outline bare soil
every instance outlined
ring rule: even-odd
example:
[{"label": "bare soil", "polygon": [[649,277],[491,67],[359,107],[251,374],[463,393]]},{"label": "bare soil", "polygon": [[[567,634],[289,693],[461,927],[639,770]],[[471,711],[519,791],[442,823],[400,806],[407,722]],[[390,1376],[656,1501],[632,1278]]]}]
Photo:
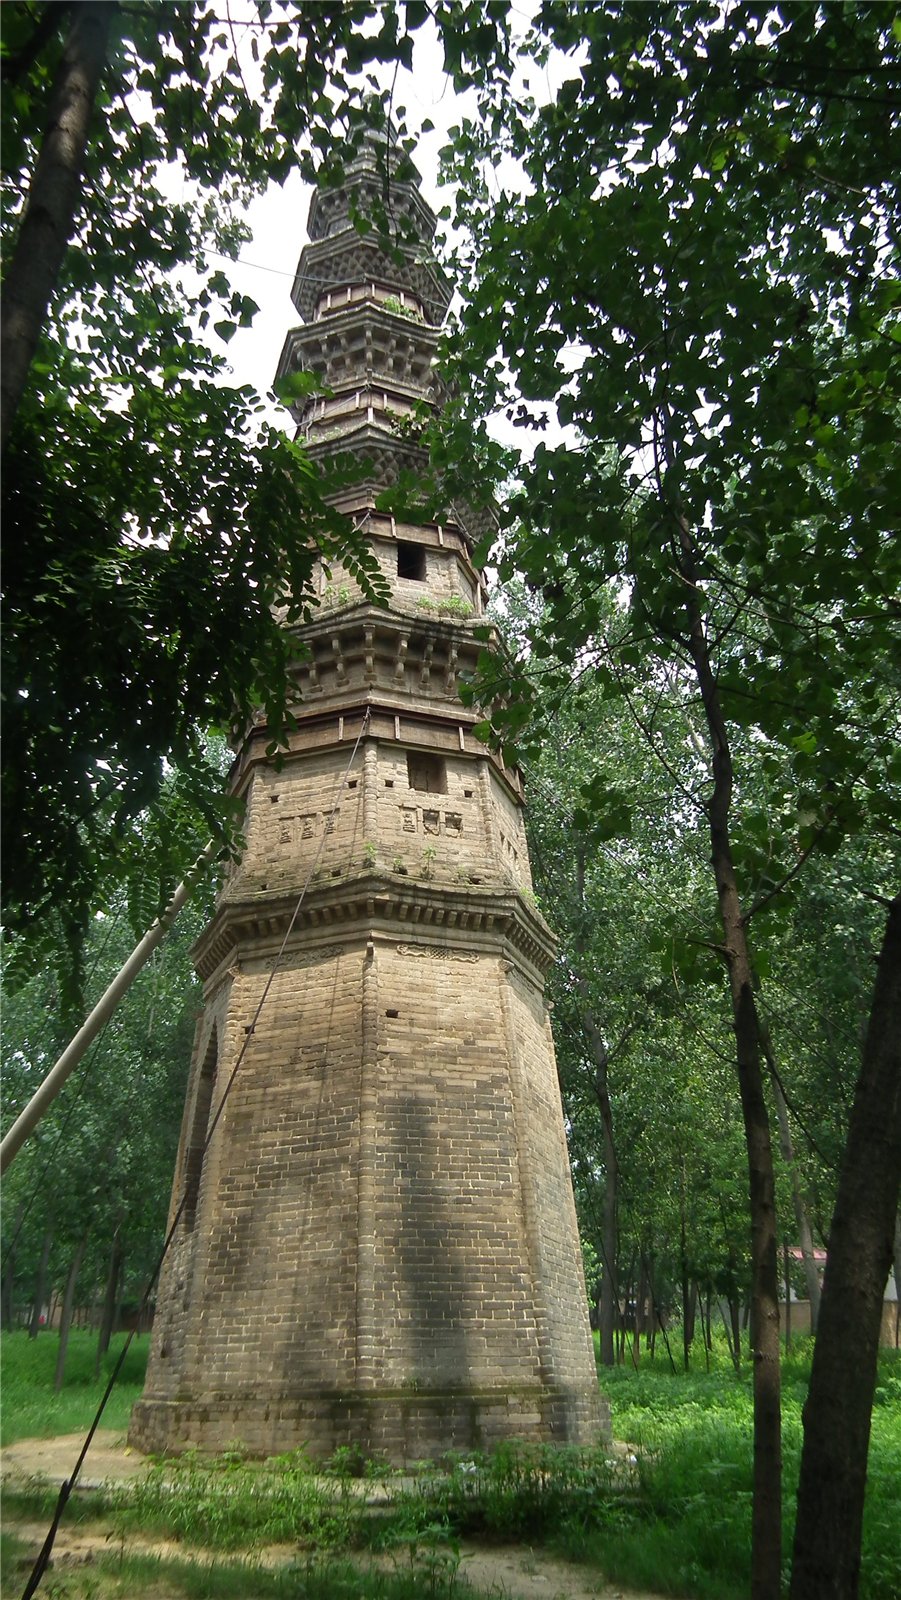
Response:
[{"label": "bare soil", "polygon": [[[84,1432],[44,1439],[24,1439],[3,1448],[0,1454],[0,1471],[4,1480],[39,1477],[58,1485],[69,1477],[74,1468],[84,1441]],[[97,1429],[77,1481],[82,1488],[94,1487],[102,1482],[118,1482],[137,1477],[150,1468],[150,1459],[129,1447],[124,1433],[108,1429]]]},{"label": "bare soil", "polygon": [[[500,1600],[663,1600],[660,1596],[605,1583],[601,1576],[527,1546],[481,1546],[468,1541],[462,1544],[460,1572],[476,1590],[492,1593]],[[58,1485],[71,1474],[83,1442],[81,1433],[46,1439],[21,1440],[0,1452],[0,1470],[4,1482],[14,1483],[37,1477]],[[124,1433],[98,1429],[78,1478],[82,1489],[138,1477],[150,1467],[150,1459],[129,1448]],[[97,1530],[68,1526],[64,1517],[57,1534],[54,1550],[54,1571],[57,1575],[90,1565],[97,1553],[119,1550],[119,1541]],[[159,1557],[210,1561],[213,1551],[190,1549],[174,1541],[147,1540],[129,1535],[127,1550]],[[277,1546],[253,1553],[254,1566],[271,1568],[297,1561],[297,1552],[292,1546]],[[30,1522],[8,1526],[37,1554],[47,1531],[46,1526]],[[374,1559],[391,1566],[389,1559],[353,1556],[360,1567]],[[154,1589],[153,1600],[167,1600],[165,1585]]]}]

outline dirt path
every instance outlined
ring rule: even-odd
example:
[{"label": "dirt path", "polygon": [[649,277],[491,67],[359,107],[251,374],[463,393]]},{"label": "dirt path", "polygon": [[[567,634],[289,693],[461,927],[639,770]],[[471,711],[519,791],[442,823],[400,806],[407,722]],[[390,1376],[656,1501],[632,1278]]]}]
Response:
[{"label": "dirt path", "polygon": [[[662,1600],[661,1596],[605,1584],[602,1579],[568,1563],[521,1546],[483,1547],[467,1542],[461,1545],[459,1574],[478,1592],[487,1593],[499,1600]],[[54,1547],[54,1570],[58,1577],[67,1571],[88,1568],[96,1554],[117,1554],[119,1542],[104,1535],[61,1526]],[[129,1536],[127,1551],[165,1559],[208,1561],[215,1553],[205,1550],[191,1549],[172,1541],[152,1541]],[[271,1569],[297,1562],[297,1551],[291,1546],[277,1546],[255,1553],[249,1565]],[[389,1555],[378,1557],[359,1552],[339,1559],[362,1569],[375,1565],[385,1570],[409,1570],[406,1559],[393,1561]],[[46,1524],[18,1524],[14,1531],[25,1542],[33,1560],[46,1534]],[[214,1558],[227,1566],[229,1560],[217,1551]],[[155,1600],[162,1600],[162,1591],[155,1591]]]},{"label": "dirt path", "polygon": [[[600,1576],[527,1546],[481,1546],[466,1540],[461,1546],[460,1572],[475,1589],[490,1592],[500,1600],[661,1600],[660,1596],[606,1584]],[[0,1471],[4,1482],[12,1483],[38,1477],[59,1485],[73,1470],[84,1436],[75,1434],[49,1439],[22,1440],[0,1452]],[[113,1430],[98,1430],[78,1480],[83,1488],[136,1478],[149,1469],[150,1459],[129,1448],[124,1435]],[[97,1553],[118,1549],[118,1541],[95,1529],[91,1531],[66,1524],[64,1518],[57,1535],[53,1561],[57,1572],[88,1565]],[[208,1550],[194,1550],[174,1541],[153,1541],[129,1535],[127,1550],[167,1558],[210,1560],[214,1553]],[[253,1565],[272,1568],[296,1562],[297,1552],[293,1546],[277,1546],[253,1554]],[[46,1526],[30,1522],[16,1525],[11,1521],[6,1525],[33,1548],[36,1554],[47,1532]],[[355,1556],[351,1558],[359,1567],[376,1558]],[[390,1558],[379,1558],[379,1565],[391,1567]]]},{"label": "dirt path", "polygon": [[[38,1476],[58,1485],[68,1478],[73,1470],[84,1441],[84,1432],[44,1439],[25,1439],[4,1447],[0,1454],[0,1474],[4,1480],[28,1478]],[[103,1482],[119,1482],[137,1477],[149,1469],[151,1459],[128,1447],[124,1432],[100,1428],[94,1437],[78,1479],[80,1487],[89,1488]]]}]

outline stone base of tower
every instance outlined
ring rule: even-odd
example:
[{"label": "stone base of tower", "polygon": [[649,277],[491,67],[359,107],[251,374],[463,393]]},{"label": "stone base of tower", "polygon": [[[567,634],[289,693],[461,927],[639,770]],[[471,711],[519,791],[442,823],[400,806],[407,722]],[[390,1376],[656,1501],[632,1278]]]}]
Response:
[{"label": "stone base of tower", "polygon": [[[523,896],[508,888],[424,882],[399,886],[378,869],[308,894],[291,939],[273,972],[281,906],[270,901],[263,929],[255,903],[224,901],[208,939],[214,960],[198,1033],[173,1200],[179,1215],[161,1278],[144,1397],[133,1413],[130,1442],[153,1453],[216,1452],[239,1441],[255,1457],[305,1448],[321,1459],[343,1445],[399,1463],[492,1447],[504,1439],[587,1446],[600,1437],[603,1424],[553,1049],[537,960],[548,938],[542,921]],[[204,1154],[204,1135],[246,1040],[250,1040]],[[314,920],[329,911],[328,943]],[[267,1011],[254,1024],[264,987]]]},{"label": "stone base of tower", "polygon": [[128,1442],[145,1453],[175,1455],[190,1449],[212,1454],[240,1445],[251,1457],[260,1458],[304,1448],[313,1459],[325,1459],[344,1446],[398,1466],[441,1457],[445,1452],[489,1451],[506,1440],[538,1444],[590,1446],[609,1433],[609,1418],[603,1398],[533,1387],[507,1391],[423,1393],[325,1393],[264,1404],[257,1399],[229,1397],[205,1403],[141,1400],[133,1410]]}]

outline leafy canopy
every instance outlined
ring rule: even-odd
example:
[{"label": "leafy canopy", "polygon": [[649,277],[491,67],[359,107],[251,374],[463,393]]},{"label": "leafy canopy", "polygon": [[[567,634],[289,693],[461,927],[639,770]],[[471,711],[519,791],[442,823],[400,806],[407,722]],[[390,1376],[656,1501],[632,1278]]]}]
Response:
[{"label": "leafy canopy", "polygon": [[[564,444],[539,444],[507,506],[502,573],[520,571],[548,602],[531,646],[564,685],[589,664],[613,694],[692,662],[688,593],[696,600],[728,725],[757,733],[745,756],[766,769],[773,789],[770,817],[745,818],[747,846],[777,882],[814,843],[832,849],[849,830],[897,827],[901,797],[898,634],[901,557],[896,518],[901,484],[898,239],[901,156],[901,43],[889,9],[869,6],[544,5],[526,49],[539,67],[553,48],[570,54],[571,73],[552,104],[488,95],[446,160],[458,182],[457,221],[471,228],[461,328],[449,355],[470,378],[466,408],[473,421],[502,405],[515,423],[550,414],[572,430]],[[497,193],[491,174],[502,151],[521,163],[526,193]],[[495,720],[515,741],[525,710],[515,695]],[[602,597],[611,583],[623,603],[612,627]]]},{"label": "leafy canopy", "polygon": [[[54,930],[60,916],[74,947],[92,907],[107,903],[121,878],[122,841],[131,818],[157,809],[167,769],[179,770],[196,821],[228,840],[235,824],[201,755],[205,728],[243,726],[261,708],[275,744],[285,732],[290,630],[309,605],[313,549],[339,557],[371,593],[378,594],[377,572],[367,547],[331,509],[331,497],[350,478],[347,463],[315,471],[300,446],[262,422],[253,393],[227,384],[221,345],[254,317],[254,302],[231,291],[221,258],[235,255],[243,235],[238,209],[249,196],[296,167],[332,184],[368,129],[387,126],[374,65],[407,62],[427,7],[339,0],[297,5],[260,0],[242,20],[223,18],[217,3],[116,5],[111,42],[92,119],[74,231],[4,462],[6,787],[3,812],[7,926],[16,932]],[[70,20],[71,7],[13,2],[2,7],[3,115],[2,158],[7,244],[13,249]],[[507,18],[464,0],[445,0],[435,9],[450,71],[464,84],[505,56]],[[146,865],[162,902],[191,855],[186,835],[157,828],[161,849]]]}]

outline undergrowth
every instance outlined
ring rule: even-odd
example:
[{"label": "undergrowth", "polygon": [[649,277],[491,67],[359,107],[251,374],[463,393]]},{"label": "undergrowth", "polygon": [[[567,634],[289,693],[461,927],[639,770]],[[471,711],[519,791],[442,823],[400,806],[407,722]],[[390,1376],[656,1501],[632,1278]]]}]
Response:
[{"label": "undergrowth", "polygon": [[[614,1551],[589,1533],[582,1543],[582,1558],[603,1561],[612,1577],[637,1585],[661,1586],[661,1575],[669,1570],[681,1587],[661,1591],[694,1596],[696,1600],[743,1600],[749,1591],[753,1407],[750,1366],[736,1376],[724,1349],[715,1343],[710,1370],[672,1371],[664,1349],[652,1363],[643,1355],[637,1370],[629,1365],[602,1371],[601,1382],[610,1399],[615,1437],[631,1442],[642,1505],[650,1515],[645,1526],[621,1529]],[[901,1583],[901,1352],[883,1351],[872,1419],[859,1600],[898,1600]],[[801,1338],[782,1356],[783,1542],[786,1587],[791,1554],[802,1437],[802,1409],[809,1379],[812,1341]],[[570,1539],[569,1554],[577,1553]]]},{"label": "undergrowth", "polygon": [[[329,1468],[314,1467],[301,1451],[255,1466],[237,1448],[213,1460],[189,1456],[154,1467],[146,1479],[71,1505],[66,1514],[111,1519],[124,1549],[137,1532],[172,1537],[208,1552],[254,1552],[267,1545],[288,1544],[307,1559],[371,1550],[418,1569],[419,1594],[444,1594],[456,1571],[460,1538],[527,1543],[588,1564],[611,1580],[693,1600],[745,1600],[749,1591],[752,1419],[750,1372],[736,1376],[722,1353],[714,1352],[710,1371],[672,1372],[664,1350],[655,1359],[603,1372],[601,1382],[611,1401],[615,1437],[626,1445],[587,1451],[505,1445],[488,1456],[458,1457],[401,1477],[353,1450],[338,1451]],[[883,1353],[873,1413],[860,1600],[896,1600],[901,1588],[899,1545],[901,1493],[901,1356]],[[810,1343],[799,1341],[786,1356],[783,1377],[783,1424],[786,1582],[801,1443],[801,1411],[809,1375]],[[7,1497],[7,1511],[22,1516],[50,1511],[55,1495],[26,1487]],[[75,1362],[65,1393],[82,1401],[82,1417],[70,1412],[69,1430],[88,1422],[92,1387]],[[21,1381],[3,1407],[14,1436],[36,1430],[7,1415],[29,1386]],[[45,1358],[50,1385],[55,1340],[47,1337]],[[306,1578],[303,1594],[341,1595],[341,1590],[315,1590]],[[50,1413],[42,1432],[63,1431]]]},{"label": "undergrowth", "polygon": [[[248,1562],[200,1561],[108,1550],[73,1568],[56,1570],[41,1586],[47,1600],[131,1600],[138,1594],[145,1600],[255,1600],[425,1600],[480,1600],[480,1595],[460,1577],[455,1566],[445,1569],[418,1562],[401,1563],[393,1570],[364,1569],[349,1560],[306,1558],[269,1570]],[[3,1536],[4,1595],[16,1595],[30,1571],[33,1554],[20,1540],[8,1534]]]}]

